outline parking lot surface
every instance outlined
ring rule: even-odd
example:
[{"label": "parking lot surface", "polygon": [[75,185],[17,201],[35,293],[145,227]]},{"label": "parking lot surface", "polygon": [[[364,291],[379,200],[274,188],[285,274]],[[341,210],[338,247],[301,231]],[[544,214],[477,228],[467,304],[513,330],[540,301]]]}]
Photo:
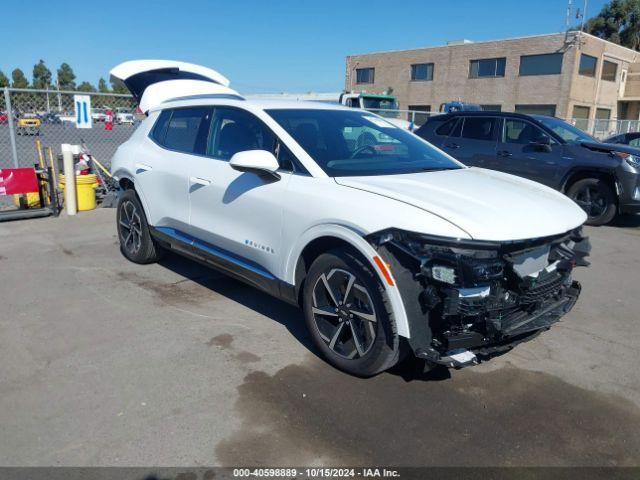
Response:
[{"label": "parking lot surface", "polygon": [[113,210],[102,209],[80,215],[0,224],[0,465],[142,465],[146,466],[251,465],[640,465],[640,289],[640,220],[627,216],[615,226],[586,229],[592,240],[592,267],[575,271],[584,291],[575,309],[549,331],[507,354],[479,366],[458,371],[437,370],[425,375],[411,362],[371,379],[359,379],[343,374],[318,359],[307,337],[299,310],[190,261],[169,254],[160,264],[141,266],[127,262],[119,252]]}]

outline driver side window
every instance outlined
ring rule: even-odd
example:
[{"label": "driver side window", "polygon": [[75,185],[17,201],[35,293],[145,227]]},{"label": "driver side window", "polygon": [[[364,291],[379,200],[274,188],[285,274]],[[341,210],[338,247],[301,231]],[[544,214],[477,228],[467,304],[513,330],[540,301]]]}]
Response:
[{"label": "driver side window", "polygon": [[266,150],[274,153],[275,145],[275,137],[267,127],[256,117],[250,113],[239,109],[223,107],[219,107],[215,109],[208,142],[207,155],[222,160],[230,160],[235,153],[248,150]]},{"label": "driver side window", "polygon": [[538,142],[540,139],[547,138],[553,142],[545,132],[536,126],[530,123],[524,121],[511,119],[505,119],[503,135],[503,142],[506,143],[526,145],[532,143]]}]

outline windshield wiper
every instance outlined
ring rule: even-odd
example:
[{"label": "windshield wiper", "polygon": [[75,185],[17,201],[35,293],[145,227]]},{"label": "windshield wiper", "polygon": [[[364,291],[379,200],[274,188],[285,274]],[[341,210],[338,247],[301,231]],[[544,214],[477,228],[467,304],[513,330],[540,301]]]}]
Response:
[{"label": "windshield wiper", "polygon": [[422,172],[444,171],[447,170],[455,170],[461,168],[459,167],[425,167],[418,169]]}]

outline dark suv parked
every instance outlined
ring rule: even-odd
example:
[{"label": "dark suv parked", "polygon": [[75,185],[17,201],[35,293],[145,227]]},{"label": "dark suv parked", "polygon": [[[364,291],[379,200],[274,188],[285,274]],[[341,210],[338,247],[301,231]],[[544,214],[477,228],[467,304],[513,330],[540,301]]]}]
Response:
[{"label": "dark suv parked", "polygon": [[527,178],[547,185],[565,193],[583,208],[589,216],[587,224],[600,225],[610,222],[618,212],[640,212],[640,149],[618,144],[608,144],[599,142],[582,131],[557,118],[538,115],[492,112],[459,112],[432,117],[415,133],[467,165],[497,170]]}]

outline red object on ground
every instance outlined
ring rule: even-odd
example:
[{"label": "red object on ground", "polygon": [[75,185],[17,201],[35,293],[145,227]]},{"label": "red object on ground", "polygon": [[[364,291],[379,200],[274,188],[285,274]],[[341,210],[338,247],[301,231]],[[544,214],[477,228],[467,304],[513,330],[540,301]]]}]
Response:
[{"label": "red object on ground", "polygon": [[113,127],[113,112],[110,108],[105,111],[106,118],[105,119],[105,130],[110,131],[112,131]]},{"label": "red object on ground", "polygon": [[8,169],[0,169],[0,195],[7,195],[31,193],[35,193],[39,192],[38,180],[34,168],[26,168]]}]

